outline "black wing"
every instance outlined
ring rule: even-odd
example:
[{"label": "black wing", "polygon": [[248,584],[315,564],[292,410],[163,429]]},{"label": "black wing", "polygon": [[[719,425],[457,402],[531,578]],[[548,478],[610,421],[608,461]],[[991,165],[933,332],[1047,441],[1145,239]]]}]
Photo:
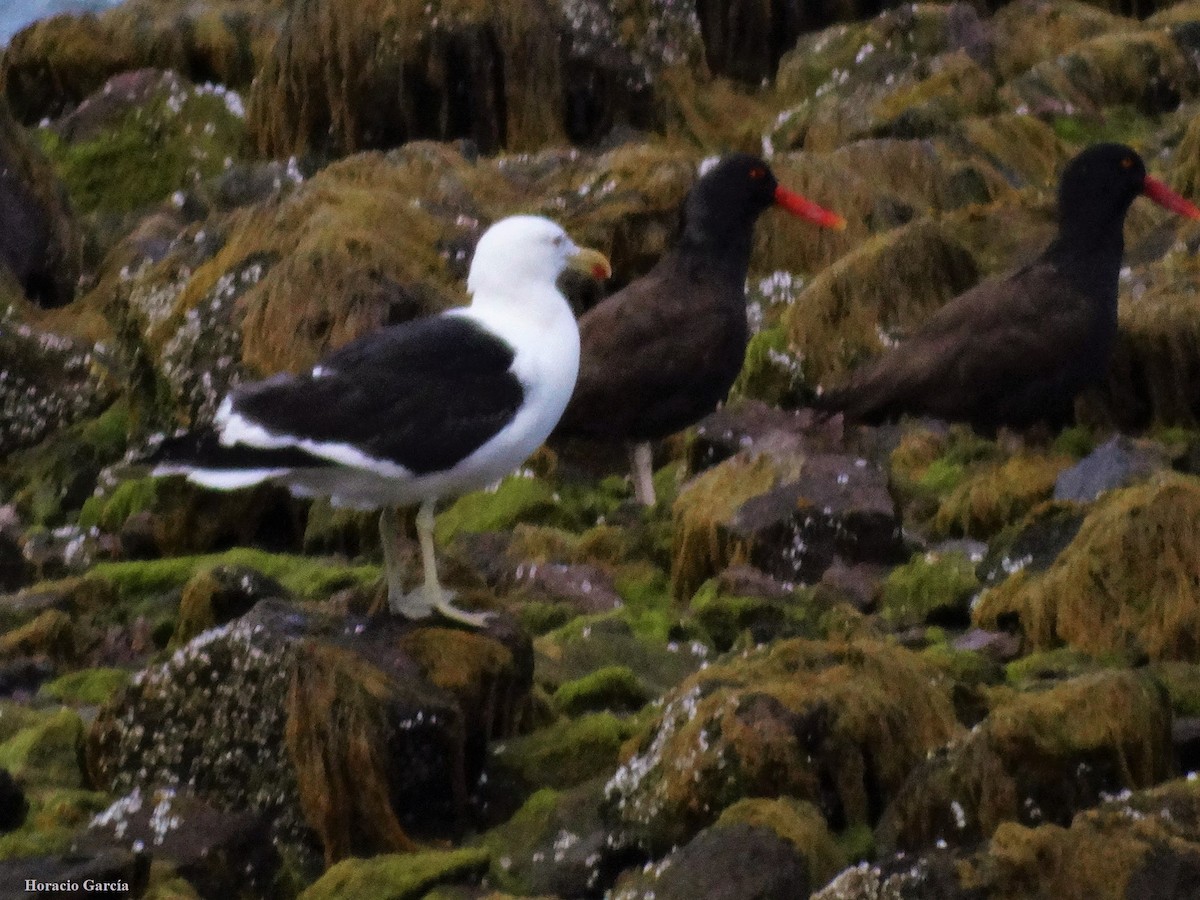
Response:
[{"label": "black wing", "polygon": [[235,389],[232,395],[233,410],[275,435],[351,445],[370,457],[391,461],[419,474],[450,468],[504,428],[521,406],[525,395],[519,379],[509,370],[516,355],[511,345],[470,319],[456,315],[440,315],[380,330],[336,350],[305,375],[280,375]]}]

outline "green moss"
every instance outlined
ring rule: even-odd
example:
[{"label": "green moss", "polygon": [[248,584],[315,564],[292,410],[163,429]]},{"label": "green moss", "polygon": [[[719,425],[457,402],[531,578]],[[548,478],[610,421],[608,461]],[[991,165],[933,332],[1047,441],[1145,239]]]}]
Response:
[{"label": "green moss", "polygon": [[547,787],[533,793],[508,821],[484,835],[481,840],[481,845],[490,852],[491,864],[488,875],[491,881],[500,889],[524,894],[529,892],[519,873],[513,871],[512,861],[516,859],[528,859],[537,850],[554,818],[563,797],[562,792]]},{"label": "green moss", "polygon": [[19,828],[0,836],[0,859],[16,859],[33,856],[50,855],[66,852],[81,830],[94,815],[104,810],[113,798],[103,793],[73,788],[35,788],[26,791],[29,808],[25,821]]},{"label": "green moss", "polygon": [[112,494],[105,498],[94,496],[88,499],[81,510],[78,524],[83,528],[97,527],[109,533],[116,533],[128,518],[135,513],[153,508],[158,492],[159,479],[145,478],[126,481],[119,484]]},{"label": "green moss", "polygon": [[522,783],[533,788],[566,788],[611,772],[615,769],[622,744],[637,730],[631,722],[608,712],[599,712],[562,720],[527,736],[511,739],[495,750],[496,763],[516,772]]},{"label": "green moss", "polygon": [[430,850],[404,854],[385,854],[366,859],[348,859],[331,866],[321,878],[300,895],[300,900],[321,900],[350,897],[396,900],[419,900],[438,883],[466,879],[475,879],[487,867],[490,857],[486,851],[478,849],[458,849],[445,851]]},{"label": "green moss", "polygon": [[196,571],[222,565],[250,568],[278,581],[290,592],[305,599],[324,599],[337,590],[354,586],[369,586],[379,578],[379,567],[367,565],[354,566],[296,555],[274,554],[251,548],[236,548],[217,554],[207,554],[148,561],[99,563],[92,568],[93,574],[111,581],[117,588],[123,600],[161,593],[183,586]]},{"label": "green moss", "polygon": [[549,603],[537,601],[522,603],[518,611],[518,618],[523,628],[533,636],[542,635],[568,624],[576,614],[575,610],[565,603]]},{"label": "green moss", "polygon": [[981,596],[972,614],[979,626],[992,629],[1015,619],[1032,648],[1049,650],[1064,645],[1090,655],[1149,656],[1151,660],[1200,660],[1200,638],[1195,625],[1200,618],[1200,596],[1196,591],[1195,559],[1200,558],[1200,479],[1167,474],[1151,483],[1108,493],[1096,502],[1069,544],[1045,572],[1020,571]]},{"label": "green moss", "polygon": [[936,531],[942,534],[954,534],[984,538],[994,535],[1006,526],[1017,521],[1039,503],[1051,497],[1059,473],[1073,462],[1069,457],[1058,455],[1045,456],[1022,454],[1003,461],[980,466],[940,504],[933,524]]},{"label": "green moss", "polygon": [[5,768],[17,778],[27,783],[68,787],[82,787],[81,759],[84,729],[82,721],[76,712],[64,707],[40,723],[20,731],[0,745],[0,768]]},{"label": "green moss", "polygon": [[568,716],[595,710],[634,711],[641,708],[651,698],[647,688],[633,671],[625,665],[610,665],[597,670],[581,678],[562,684],[553,694],[554,704]]},{"label": "green moss", "polygon": [[743,368],[731,390],[731,396],[754,398],[773,405],[796,405],[803,382],[801,363],[790,351],[787,332],[782,326],[775,326],[763,330],[753,336],[748,343]]},{"label": "green moss", "polygon": [[453,505],[438,516],[435,533],[440,544],[447,544],[456,534],[511,530],[518,522],[542,517],[554,509],[556,502],[553,489],[541,479],[516,475],[504,479],[495,491],[487,490],[473,492],[458,498]]},{"label": "green moss", "polygon": [[96,706],[103,704],[118,691],[127,684],[131,676],[128,670],[115,668],[92,668],[69,673],[43,685],[39,691],[40,694],[64,704]]},{"label": "green moss", "polygon": [[1136,146],[1143,145],[1157,126],[1156,122],[1133,106],[1126,104],[1105,105],[1102,114],[1061,115],[1053,117],[1051,124],[1055,133],[1060,139],[1078,147],[1085,147],[1095,143],[1112,142],[1131,144]]},{"label": "green moss", "polygon": [[240,119],[228,110],[221,96],[199,91],[168,72],[149,103],[125,113],[102,132],[77,142],[63,141],[47,128],[37,131],[43,149],[67,187],[74,206],[82,212],[128,213],[165,200],[173,191],[188,188],[197,181],[220,174],[225,168],[225,159],[244,156],[244,127]]},{"label": "green moss", "polygon": [[939,670],[960,683],[968,685],[993,684],[1003,681],[1005,670],[999,663],[980,652],[955,649],[943,643],[928,647],[921,651],[921,657]]},{"label": "green moss", "polygon": [[1200,716],[1200,663],[1166,662],[1151,667],[1152,674],[1166,689],[1170,698],[1173,711],[1176,716],[1189,717]]},{"label": "green moss", "polygon": [[814,804],[789,798],[768,799],[764,798],[746,798],[724,809],[717,822],[717,827],[740,823],[768,828],[784,839],[792,843],[808,861],[810,880],[814,886],[824,884],[845,867],[847,859],[831,834],[821,813]]},{"label": "green moss", "polygon": [[616,614],[630,625],[636,635],[644,639],[664,641],[668,640],[679,617],[673,606],[667,576],[662,570],[647,563],[634,563],[623,567],[616,573],[615,582],[616,589],[624,604]]},{"label": "green moss", "polygon": [[1096,438],[1092,431],[1081,425],[1076,425],[1064,429],[1056,436],[1052,444],[1053,452],[1080,459],[1091,453],[1096,448]]},{"label": "green moss", "polygon": [[837,844],[840,848],[845,859],[852,864],[856,861],[860,861],[873,859],[876,854],[876,845],[874,831],[869,825],[857,824],[848,827],[836,835]]},{"label": "green moss", "polygon": [[883,583],[879,607],[883,618],[894,628],[906,628],[926,623],[932,617],[967,618],[966,602],[979,587],[974,565],[961,551],[942,554],[932,553],[920,554],[907,563],[892,570]]},{"label": "green moss", "polygon": [[1118,656],[1097,657],[1064,647],[1034,652],[1008,663],[1005,667],[1005,678],[1008,683],[1015,686],[1039,682],[1059,681],[1102,670],[1106,668],[1119,668],[1127,665],[1129,661]]}]

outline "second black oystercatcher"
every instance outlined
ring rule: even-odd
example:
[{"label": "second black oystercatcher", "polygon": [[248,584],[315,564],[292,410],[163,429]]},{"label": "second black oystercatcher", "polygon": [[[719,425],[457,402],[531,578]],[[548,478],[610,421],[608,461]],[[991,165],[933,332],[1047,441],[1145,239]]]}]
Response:
[{"label": "second black oystercatcher", "polygon": [[726,156],[698,180],[684,201],[682,232],[676,245],[646,274],[592,308],[580,319],[581,361],[576,390],[555,434],[631,442],[635,496],[643,504],[654,505],[650,442],[689,426],[714,410],[726,396],[743,365],[748,338],[744,289],[756,219],[773,205],[827,228],[845,228],[844,219],[780,185],[765,161],[745,153]]},{"label": "second black oystercatcher", "polygon": [[1058,203],[1059,235],[1034,262],[1000,280],[986,281],[947,303],[900,345],[854,372],[846,382],[820,395],[815,405],[828,411],[843,411],[851,421],[874,423],[911,413],[967,423],[989,435],[1001,427],[1024,428],[1042,423],[1057,428],[1072,420],[1074,400],[1081,390],[1104,379],[1117,331],[1118,287],[1125,215],[1136,197],[1143,194],[1165,208],[1192,219],[1200,218],[1200,210],[1147,173],[1137,152],[1124,145],[1106,143],[1087,148],[1068,163],[1060,182]]}]

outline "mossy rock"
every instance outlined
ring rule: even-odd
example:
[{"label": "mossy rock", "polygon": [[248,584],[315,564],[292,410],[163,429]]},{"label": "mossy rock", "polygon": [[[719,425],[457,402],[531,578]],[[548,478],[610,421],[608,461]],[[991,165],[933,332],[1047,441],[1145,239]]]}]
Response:
[{"label": "mossy rock", "polygon": [[24,784],[72,788],[84,787],[84,778],[81,764],[84,733],[83,723],[76,711],[63,707],[40,722],[18,732],[0,744],[0,768],[6,769]]},{"label": "mossy rock", "polygon": [[1020,0],[998,8],[991,19],[994,62],[997,71],[1005,81],[1020,75],[1042,61],[1053,59],[1088,39],[1135,28],[1135,22],[1105,10],[1102,6],[1071,0]]},{"label": "mossy rock", "polygon": [[106,794],[75,787],[34,787],[26,791],[29,808],[22,826],[0,836],[0,859],[9,860],[27,857],[60,854],[68,852],[73,842],[92,817],[105,809],[112,799]]},{"label": "mossy rock", "polygon": [[312,885],[300,894],[301,900],[331,900],[350,896],[383,900],[420,900],[439,883],[475,879],[488,866],[489,854],[479,849],[463,848],[454,850],[429,850],[405,854],[387,854],[365,859],[348,859],[334,865]]},{"label": "mossy rock", "polygon": [[615,769],[622,745],[637,731],[634,724],[608,712],[598,712],[560,721],[527,735],[512,738],[492,747],[493,764],[503,771],[511,772],[526,790],[549,788],[561,790],[610,773]]},{"label": "mossy rock", "polygon": [[196,572],[183,586],[176,626],[170,642],[171,649],[181,647],[207,629],[224,624],[245,614],[261,599],[269,597],[285,599],[287,591],[277,582],[261,574],[256,569],[220,566]]},{"label": "mossy rock", "polygon": [[1200,664],[1184,662],[1165,662],[1152,667],[1151,672],[1167,691],[1170,699],[1172,709],[1176,717],[1193,717],[1200,716]]},{"label": "mossy rock", "polygon": [[984,628],[995,628],[1002,622],[1016,623],[1032,648],[1048,649],[1063,645],[1094,655],[1110,653],[1194,661],[1200,658],[1200,645],[1197,641],[1200,595],[1197,591],[1197,524],[1200,520],[1200,483],[1191,477],[1167,476],[1150,483],[1106,494],[1095,504],[1076,536],[1045,573],[1019,572],[982,595],[974,610],[974,622]]},{"label": "mossy rock", "polygon": [[599,669],[581,678],[564,683],[555,690],[553,697],[555,705],[567,715],[577,715],[584,712],[607,710],[618,712],[639,710],[651,697],[650,692],[632,669],[625,665],[611,665]]},{"label": "mossy rock", "polygon": [[1042,683],[1053,683],[1113,668],[1122,668],[1128,662],[1120,656],[1097,657],[1069,648],[1063,648],[1033,652],[1012,661],[1005,666],[1005,678],[1008,684],[1026,689]]},{"label": "mossy rock", "polygon": [[988,538],[1008,525],[1014,524],[1038,504],[1051,498],[1058,474],[1072,464],[1073,459],[1055,454],[1047,455],[1020,454],[976,469],[941,502],[932,524],[935,532],[944,535],[960,535],[979,538]]},{"label": "mossy rock", "polygon": [[[197,87],[173,72],[149,73],[148,83],[128,109],[118,111],[100,127],[76,137],[67,131],[43,129],[37,133],[43,148],[65,184],[74,206],[82,213],[125,214],[166,201],[176,191],[188,191],[194,184],[222,173],[232,161],[244,157],[247,143],[239,105],[231,108],[223,91]],[[115,89],[111,82],[101,90],[111,92]]]},{"label": "mossy rock", "polygon": [[791,639],[708,668],[686,680],[668,696],[658,717],[628,749],[626,760],[606,786],[610,815],[623,843],[638,845],[653,854],[684,842],[736,801],[748,797],[787,795],[817,804],[828,821],[869,825],[882,810],[880,799],[890,797],[924,755],[958,733],[948,684],[911,652],[876,642],[825,643]]},{"label": "mossy rock", "polygon": [[496,490],[477,491],[461,496],[437,518],[435,534],[440,543],[447,544],[456,534],[511,530],[518,522],[534,520],[547,514],[555,505],[554,489],[542,479],[520,475],[505,478]]},{"label": "mossy rock", "polygon": [[[1196,400],[1196,313],[1200,300],[1200,265],[1192,253],[1173,251],[1125,282],[1119,312],[1121,328],[1101,401],[1108,418],[1125,428],[1139,428],[1154,424],[1161,426],[1194,426],[1200,419],[1200,405]],[[1169,235],[1179,224],[1167,217],[1165,227]]]},{"label": "mossy rock", "polygon": [[80,635],[70,615],[58,609],[48,609],[27,623],[0,635],[0,658],[9,658],[17,656],[43,655],[61,664],[75,663],[82,649]]},{"label": "mossy rock", "polygon": [[979,273],[973,258],[946,228],[924,219],[869,240],[815,277],[786,313],[783,325],[788,329],[792,350],[803,357],[806,379],[811,383],[834,381],[859,362],[880,349],[881,337],[893,328],[914,326],[950,299],[976,284]]},{"label": "mossy rock", "polygon": [[769,828],[782,838],[793,844],[808,860],[811,884],[823,885],[845,866],[847,861],[842,851],[830,833],[826,822],[819,809],[811,803],[782,797],[778,798],[747,798],[734,803],[722,812],[716,823],[718,827],[738,823]]},{"label": "mossy rock", "polygon": [[961,552],[938,553],[931,552],[919,556],[889,573],[883,584],[879,604],[879,610],[884,619],[893,627],[902,629],[924,624],[947,624],[961,619],[964,623],[969,619],[968,602],[980,585],[975,573],[975,564]]},{"label": "mossy rock", "polygon": [[720,653],[729,650],[743,634],[748,634],[752,644],[762,644],[784,637],[811,636],[819,631],[818,618],[828,608],[808,593],[797,591],[791,598],[775,598],[735,595],[722,590],[718,579],[710,579],[697,590],[689,603],[689,612]]},{"label": "mossy rock", "polygon": [[235,88],[248,85],[276,34],[279,4],[271,0],[243,0],[214,3],[199,7],[180,1],[134,0],[97,14],[59,15],[40,19],[16,34],[6,49],[2,71],[7,95],[22,122],[32,124],[77,105],[117,73],[153,66],[176,71],[198,82],[214,81]]},{"label": "mossy rock", "polygon": [[40,694],[61,703],[82,706],[99,706],[108,701],[129,682],[131,674],[128,670],[116,668],[91,668],[68,673],[44,684],[39,690]]},{"label": "mossy rock", "polygon": [[1173,766],[1170,707],[1165,691],[1152,679],[1141,673],[1116,671],[1083,676],[1042,691],[1029,692],[997,706],[961,743],[951,746],[917,768],[894,799],[876,833],[885,848],[908,851],[927,848],[939,841],[968,847],[989,836],[1004,822],[1069,824],[1077,812],[1096,803],[1107,792],[1147,787],[1165,779]]},{"label": "mossy rock", "polygon": [[1012,109],[1098,112],[1106,107],[1128,103],[1148,115],[1173,110],[1182,99],[1194,99],[1200,89],[1200,76],[1188,62],[1186,54],[1165,29],[1102,34],[1079,43],[1058,57],[1039,63],[1001,88],[1000,95]]}]

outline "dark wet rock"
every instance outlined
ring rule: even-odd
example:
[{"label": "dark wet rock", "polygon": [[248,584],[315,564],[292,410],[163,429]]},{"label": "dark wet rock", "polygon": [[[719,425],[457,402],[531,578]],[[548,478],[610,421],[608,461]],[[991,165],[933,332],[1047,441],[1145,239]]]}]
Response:
[{"label": "dark wet rock", "polygon": [[1044,691],[1022,695],[992,711],[967,737],[932,756],[914,770],[885,813],[876,834],[884,848],[908,851],[931,847],[940,840],[955,846],[970,846],[990,836],[1001,823],[1015,821],[1032,827],[1046,822],[1066,826],[1079,811],[1095,804],[1106,793],[1152,786],[1167,777],[1172,769],[1171,714],[1166,693],[1153,679],[1131,672],[1114,672],[1083,676]]},{"label": "dark wet rock", "polygon": [[14,121],[7,105],[0,99],[0,271],[7,271],[27,296],[40,306],[52,307],[65,305],[73,299],[80,270],[81,234],[62,185],[42,155]]},{"label": "dark wet rock", "polygon": [[499,889],[521,895],[590,896],[603,890],[616,874],[618,858],[608,840],[608,833],[600,814],[603,797],[603,779],[585,783],[566,791],[543,789],[532,795],[510,820],[482,836],[481,843],[491,854],[489,878]]},{"label": "dark wet rock", "polygon": [[1146,480],[1154,473],[1170,467],[1166,452],[1161,445],[1147,441],[1138,441],[1125,435],[1115,435],[1074,466],[1059,475],[1054,492],[1054,500],[1089,504],[1105,492]]},{"label": "dark wet rock", "polygon": [[822,574],[817,586],[819,591],[848,603],[854,608],[861,612],[872,608],[876,603],[885,578],[890,570],[888,566],[869,563],[858,563],[850,565],[836,557],[833,562]]},{"label": "dark wet rock", "polygon": [[559,563],[530,564],[518,565],[513,575],[513,583],[519,587],[524,598],[537,603],[561,605],[567,607],[572,615],[601,613],[620,608],[623,604],[612,575],[598,566],[586,564],[571,565]]},{"label": "dark wet rock", "polygon": [[689,900],[702,896],[716,900],[784,900],[808,895],[813,885],[807,859],[793,844],[766,827],[737,823],[707,828],[682,847],[655,863],[647,864],[642,871],[620,879],[610,895],[616,900],[634,900],[651,896],[665,900]]},{"label": "dark wet rock", "polygon": [[391,620],[346,619],[265,600],[236,622],[208,631],[177,651],[166,663],[139,673],[122,693],[102,710],[87,739],[87,764],[93,781],[117,792],[147,791],[160,784],[183,783],[201,799],[220,808],[261,813],[269,820],[272,835],[305,854],[319,838],[329,862],[355,852],[411,848],[405,829],[424,835],[453,835],[466,816],[466,789],[478,776],[485,741],[513,732],[529,680],[528,645],[500,624],[495,636],[416,626]]},{"label": "dark wet rock", "polygon": [[1176,765],[1176,771],[1190,773],[1200,770],[1200,717],[1194,716],[1175,718],[1172,724],[1172,744],[1174,749]]},{"label": "dark wet rock", "polygon": [[643,733],[607,786],[608,812],[619,843],[639,846],[654,856],[690,838],[739,798],[786,795],[814,803],[834,828],[871,824],[914,766],[958,732],[947,683],[913,653],[877,642],[824,643],[790,639],[712,666],[686,680],[666,698],[660,714]]},{"label": "dark wet rock", "polygon": [[171,640],[171,647],[181,647],[207,629],[224,624],[247,613],[261,600],[269,598],[287,599],[289,593],[278,582],[249,567],[218,566],[196,574],[184,585],[176,628]]},{"label": "dark wet rock", "polygon": [[[81,884],[90,881],[108,885],[115,895],[138,896],[145,891],[149,879],[150,859],[147,855],[119,850],[108,849],[91,852],[72,853],[56,856],[32,856],[0,862],[0,885],[24,885],[27,879],[45,883],[71,882]],[[5,897],[21,898],[52,895],[47,892],[25,892],[19,889],[11,892],[6,888]]]},{"label": "dark wet rock", "polygon": [[1014,574],[983,593],[973,611],[973,621],[982,628],[1018,628],[1029,645],[1040,650],[1064,645],[1092,654],[1115,653],[1135,658],[1144,655],[1153,660],[1195,660],[1200,654],[1195,627],[1199,598],[1194,588],[1194,562],[1197,558],[1195,525],[1200,518],[1200,483],[1192,476],[1164,475],[1147,484],[1114,491],[1095,502],[1075,536],[1047,570],[1039,572],[1015,566]]},{"label": "dark wet rock", "polygon": [[689,471],[696,472],[717,464],[745,450],[783,455],[802,453],[815,443],[805,431],[812,427],[814,416],[810,410],[791,411],[779,409],[757,400],[748,400],[726,405],[699,421],[695,429],[696,436],[689,447]]},{"label": "dark wet rock", "polygon": [[167,862],[204,896],[266,895],[281,861],[271,841],[267,821],[261,813],[219,810],[181,789],[164,787],[143,793],[138,788],[95,817],[76,843],[76,848],[85,851],[117,846],[147,855],[154,860]]},{"label": "dark wet rock", "polygon": [[0,769],[0,832],[7,833],[20,826],[25,820],[29,806],[22,786],[13,777],[7,769]]},{"label": "dark wet rock", "polygon": [[1086,512],[1074,506],[1060,505],[1047,505],[1033,512],[1024,519],[993,538],[979,567],[980,580],[987,585],[997,584],[1013,574],[1028,570],[1031,574],[1048,570],[1065,548],[1071,544],[1083,523]]},{"label": "dark wet rock", "polygon": [[14,591],[26,585],[33,574],[33,567],[25,557],[22,551],[21,529],[20,520],[15,510],[10,506],[0,506],[0,593]]}]

